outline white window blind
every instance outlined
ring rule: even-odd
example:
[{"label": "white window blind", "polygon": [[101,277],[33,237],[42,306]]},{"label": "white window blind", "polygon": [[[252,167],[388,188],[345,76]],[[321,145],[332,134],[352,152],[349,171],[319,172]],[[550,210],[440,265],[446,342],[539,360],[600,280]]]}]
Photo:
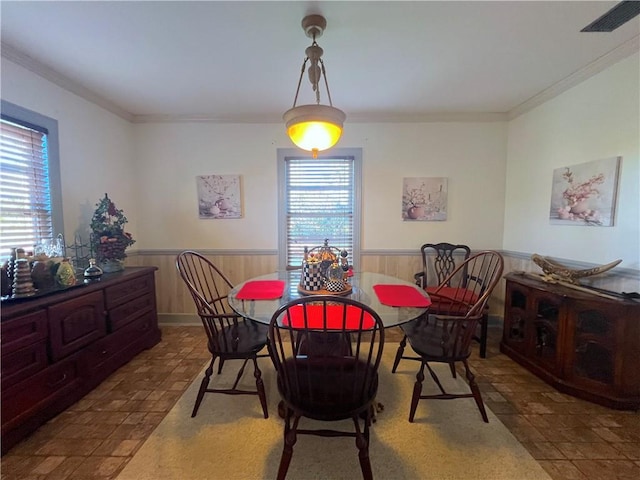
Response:
[{"label": "white window blind", "polygon": [[314,159],[310,157],[292,156],[284,156],[284,203],[281,208],[285,229],[285,267],[297,267],[301,265],[305,247],[312,248],[323,244],[326,238],[330,245],[349,251],[349,261],[353,262],[354,249],[360,251],[356,240],[360,235],[356,229],[359,224],[359,207],[356,193],[357,175],[356,161],[353,155],[336,155]]},{"label": "white window blind", "polygon": [[12,246],[22,248],[26,251],[32,251],[34,245],[44,239],[54,238],[48,154],[48,137],[46,129],[41,130],[34,126],[21,124],[3,116],[0,125],[0,256],[3,260],[9,257]]}]

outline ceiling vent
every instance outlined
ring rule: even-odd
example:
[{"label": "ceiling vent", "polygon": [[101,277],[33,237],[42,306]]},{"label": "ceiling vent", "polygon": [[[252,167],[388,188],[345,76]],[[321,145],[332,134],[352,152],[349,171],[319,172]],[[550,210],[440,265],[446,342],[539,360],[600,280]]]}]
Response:
[{"label": "ceiling vent", "polygon": [[635,17],[640,13],[640,1],[622,1],[610,10],[593,22],[581,30],[581,32],[611,32]]}]

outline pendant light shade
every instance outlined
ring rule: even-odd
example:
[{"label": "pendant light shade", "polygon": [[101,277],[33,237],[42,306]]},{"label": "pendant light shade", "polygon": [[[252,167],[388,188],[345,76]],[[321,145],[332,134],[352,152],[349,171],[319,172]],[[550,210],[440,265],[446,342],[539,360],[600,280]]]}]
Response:
[{"label": "pendant light shade", "polygon": [[332,106],[318,105],[302,105],[291,109],[284,113],[284,117],[287,133],[295,145],[302,149],[315,152],[329,149],[337,143],[341,136],[344,122],[346,115],[340,110]]},{"label": "pendant light shade", "polygon": [[[283,117],[288,135],[294,144],[302,149],[313,152],[313,157],[317,159],[317,153],[330,148],[336,144],[341,137],[343,126],[346,116],[344,112],[332,105],[324,64],[322,57],[323,51],[316,42],[316,38],[321,36],[326,26],[326,20],[321,15],[309,15],[303,19],[302,26],[307,36],[313,38],[313,43],[306,50],[294,102],[293,107],[284,113]],[[307,63],[309,63],[308,72],[309,79],[316,97],[316,104],[296,106],[302,80]],[[329,105],[320,105],[320,93],[319,82],[322,77],[324,79]]]}]

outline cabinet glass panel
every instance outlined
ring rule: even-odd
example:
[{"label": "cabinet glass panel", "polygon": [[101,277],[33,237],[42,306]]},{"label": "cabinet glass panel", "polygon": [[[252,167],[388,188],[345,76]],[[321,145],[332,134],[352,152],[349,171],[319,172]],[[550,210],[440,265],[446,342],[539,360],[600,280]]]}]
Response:
[{"label": "cabinet glass panel", "polygon": [[511,307],[519,308],[524,310],[526,307],[526,295],[519,291],[512,291],[511,294]]},{"label": "cabinet glass panel", "polygon": [[511,292],[510,299],[510,306],[508,320],[509,323],[507,333],[508,339],[512,341],[520,342],[524,341],[525,335],[526,303],[527,298],[526,295],[519,291],[515,290]]},{"label": "cabinet glass panel", "polygon": [[539,358],[553,360],[556,355],[556,347],[558,327],[558,321],[559,309],[557,304],[543,299],[539,299],[536,306],[536,318],[534,322],[535,332],[535,350],[536,354]]}]

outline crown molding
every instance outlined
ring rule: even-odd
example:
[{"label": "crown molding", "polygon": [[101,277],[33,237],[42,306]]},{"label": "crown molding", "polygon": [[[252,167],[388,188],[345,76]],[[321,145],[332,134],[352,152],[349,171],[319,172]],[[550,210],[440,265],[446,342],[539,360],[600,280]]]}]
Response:
[{"label": "crown molding", "polygon": [[14,47],[2,41],[0,45],[2,57],[40,76],[58,86],[130,122],[134,119],[132,114],[100,96],[83,86],[79,83],[67,77]]},{"label": "crown molding", "polygon": [[[348,115],[345,123],[364,123],[427,123],[450,122],[502,122],[508,119],[506,113],[492,112],[462,112],[458,113],[403,114],[384,113]],[[214,116],[203,114],[192,115],[188,114],[182,115],[160,115],[134,115],[132,121],[137,124],[156,123],[209,123],[232,124],[245,124],[249,123],[260,124],[283,124],[282,115],[244,115]]]},{"label": "crown molding", "polygon": [[131,121],[136,124],[157,123],[206,123],[229,124],[281,124],[283,121],[281,115],[221,115],[193,114],[183,114],[179,115],[163,114],[152,114],[150,115],[133,115]]},{"label": "crown molding", "polygon": [[525,113],[557,96],[618,62],[639,51],[640,49],[640,36],[637,35],[613,50],[603,55],[591,63],[530,98],[524,102],[512,109],[507,114],[508,120],[511,120]]},{"label": "crown molding", "polygon": [[457,112],[453,113],[441,112],[436,112],[432,113],[408,114],[381,113],[347,115],[347,122],[354,123],[427,123],[450,122],[499,122],[507,120],[507,114],[500,112]]}]

